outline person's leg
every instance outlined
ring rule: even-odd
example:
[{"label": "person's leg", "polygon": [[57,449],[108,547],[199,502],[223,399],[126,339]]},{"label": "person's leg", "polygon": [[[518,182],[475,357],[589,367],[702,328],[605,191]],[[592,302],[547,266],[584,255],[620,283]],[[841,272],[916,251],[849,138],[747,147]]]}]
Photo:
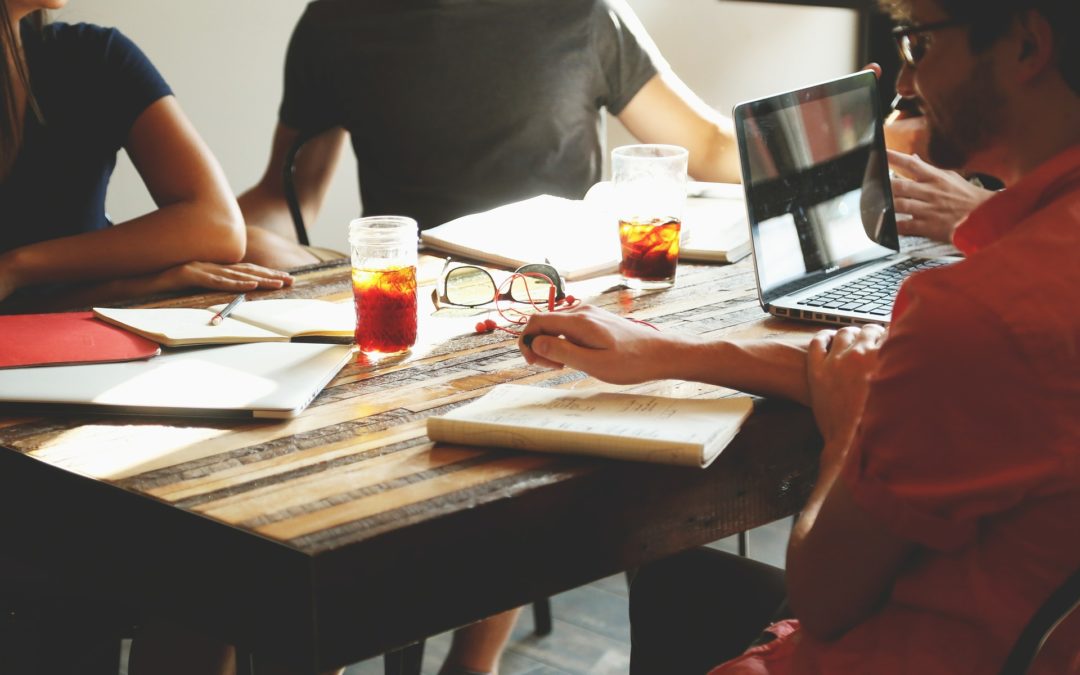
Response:
[{"label": "person's leg", "polygon": [[457,675],[497,673],[500,659],[521,609],[517,608],[495,615],[483,620],[458,629],[454,634],[450,651],[440,671],[440,675]]},{"label": "person's leg", "polygon": [[130,675],[189,675],[195,673],[206,675],[231,675],[235,674],[234,649],[230,646],[174,623],[159,619],[145,622],[139,626],[131,645],[128,670]]},{"label": "person's leg", "polygon": [[743,652],[768,624],[773,621],[786,596],[783,571],[768,565],[703,547],[659,561],[641,569],[632,582],[630,607],[631,627],[631,675],[701,675],[714,666]]}]

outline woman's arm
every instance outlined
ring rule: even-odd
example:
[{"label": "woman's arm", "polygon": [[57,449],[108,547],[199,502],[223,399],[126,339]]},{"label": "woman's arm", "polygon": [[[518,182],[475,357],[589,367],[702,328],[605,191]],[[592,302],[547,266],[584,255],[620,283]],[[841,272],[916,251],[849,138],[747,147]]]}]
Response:
[{"label": "woman's arm", "polygon": [[238,262],[245,253],[245,232],[241,214],[220,166],[182,112],[176,99],[168,95],[149,106],[135,121],[125,146],[159,209],[111,228],[32,244],[0,255],[0,299],[20,287],[59,282],[92,282],[154,274],[195,260],[226,264]]}]

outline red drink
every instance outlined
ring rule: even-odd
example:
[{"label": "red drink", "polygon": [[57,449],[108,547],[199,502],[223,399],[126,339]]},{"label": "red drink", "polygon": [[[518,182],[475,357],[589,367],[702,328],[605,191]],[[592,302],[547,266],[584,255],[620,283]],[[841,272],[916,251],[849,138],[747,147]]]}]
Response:
[{"label": "red drink", "polygon": [[674,281],[679,250],[680,219],[672,218],[656,218],[649,221],[619,220],[619,233],[622,252],[620,272],[624,279],[668,285]]},{"label": "red drink", "polygon": [[352,277],[357,323],[355,338],[360,350],[366,353],[395,353],[405,351],[414,345],[417,335],[417,317],[416,266],[408,266],[376,270],[353,269]]}]

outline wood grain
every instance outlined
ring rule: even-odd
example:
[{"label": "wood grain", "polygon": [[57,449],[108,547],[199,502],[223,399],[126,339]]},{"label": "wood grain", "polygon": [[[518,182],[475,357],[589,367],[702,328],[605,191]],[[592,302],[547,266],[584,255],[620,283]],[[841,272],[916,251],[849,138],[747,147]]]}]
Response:
[{"label": "wood grain", "polygon": [[[73,583],[112,594],[137,607],[162,612],[229,640],[244,642],[307,673],[371,656],[393,646],[793,513],[812,487],[819,441],[807,410],[776,402],[763,402],[737,439],[707,471],[591,459],[434,445],[424,435],[424,418],[463,404],[503,382],[703,397],[730,395],[726,389],[691,383],[660,382],[621,388],[596,382],[575,371],[546,371],[525,364],[510,334],[453,332],[457,322],[439,325],[439,336],[403,359],[377,365],[360,358],[349,364],[300,417],[283,423],[61,416],[0,418],[0,507],[19,511],[19,518],[0,521],[0,536],[25,557]],[[805,339],[816,327],[767,318],[758,305],[749,262],[728,266],[682,265],[675,288],[647,294],[616,287],[614,279],[587,282],[580,292],[606,308],[652,322],[663,330],[700,334]],[[332,264],[303,269],[289,290],[251,294],[251,298],[302,297],[336,300],[349,298],[348,268]],[[207,306],[227,299],[227,293],[154,299],[145,306]]]}]

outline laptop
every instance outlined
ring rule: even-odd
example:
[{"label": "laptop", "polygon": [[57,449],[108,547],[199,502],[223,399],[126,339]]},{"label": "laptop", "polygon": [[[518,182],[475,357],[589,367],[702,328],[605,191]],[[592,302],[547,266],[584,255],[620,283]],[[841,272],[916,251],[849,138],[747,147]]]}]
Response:
[{"label": "laptop", "polygon": [[913,272],[957,262],[958,258],[920,258],[901,254],[882,128],[882,115],[875,74],[865,71],[823,83],[738,104],[733,113],[741,161],[753,259],[760,302],[765,310],[776,316],[837,324],[889,323],[898,285]]},{"label": "laptop", "polygon": [[0,412],[49,412],[196,417],[291,418],[300,414],[353,356],[351,345],[279,342],[264,342],[212,347],[176,349],[145,361],[80,365],[0,369]]}]

